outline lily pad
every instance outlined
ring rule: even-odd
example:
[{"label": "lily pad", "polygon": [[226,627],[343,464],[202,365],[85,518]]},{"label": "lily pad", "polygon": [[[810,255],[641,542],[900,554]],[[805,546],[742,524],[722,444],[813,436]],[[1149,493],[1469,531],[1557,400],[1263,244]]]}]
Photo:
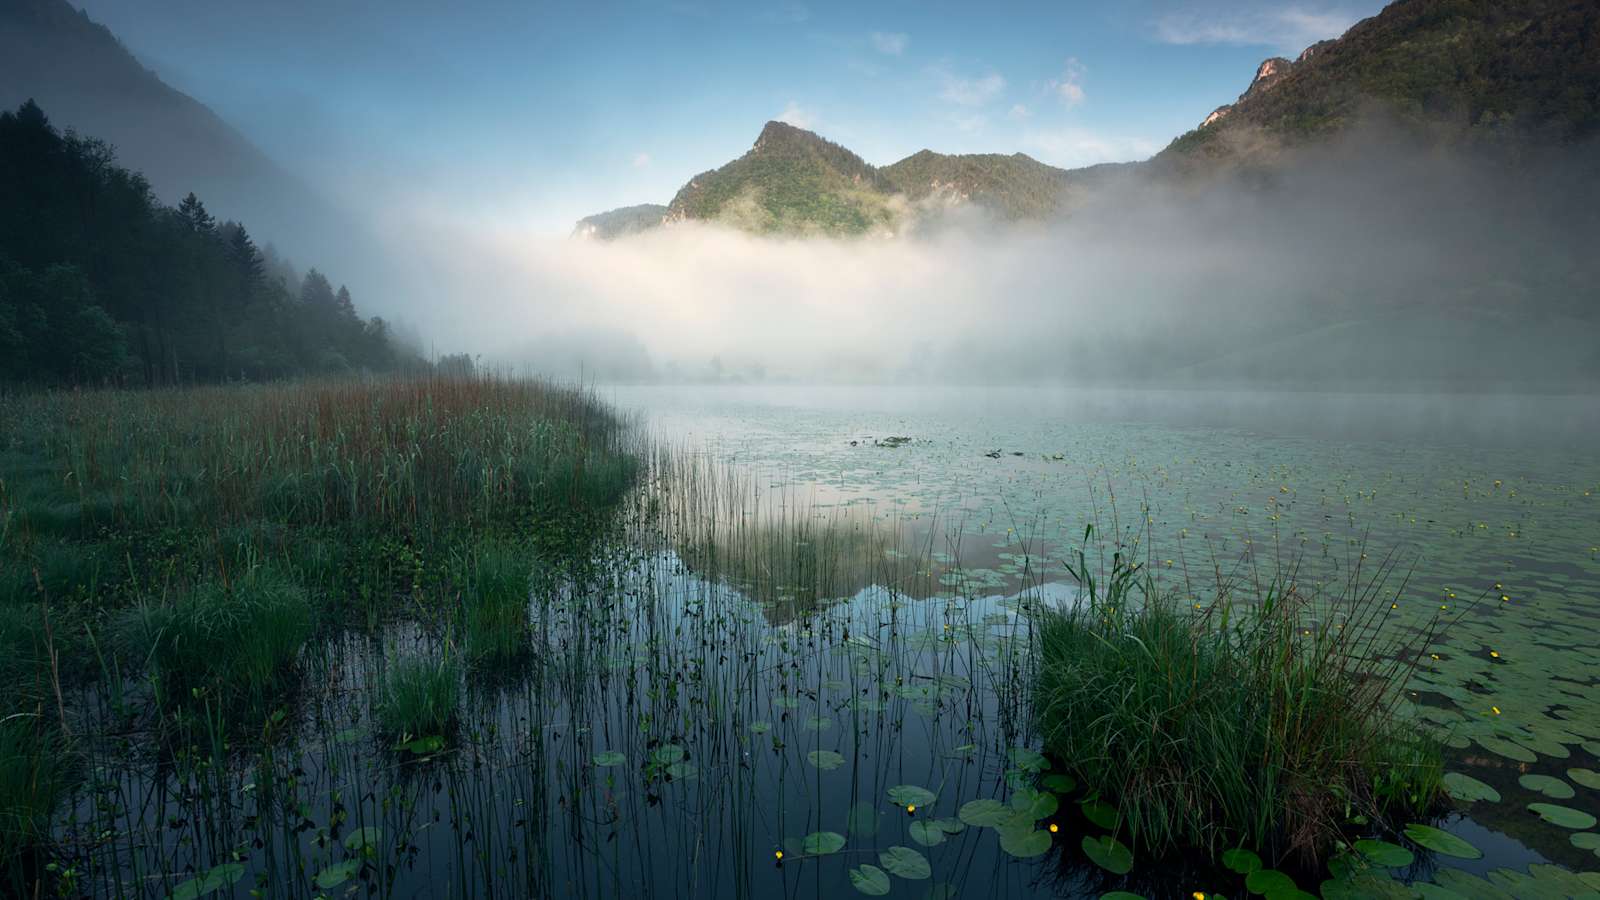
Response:
[{"label": "lily pad", "polygon": [[911,848],[900,846],[895,846],[880,852],[878,859],[883,869],[900,878],[911,880],[923,880],[931,877],[931,867],[926,857],[920,852]]},{"label": "lily pad", "polygon": [[[1382,872],[1366,871],[1323,882],[1320,888],[1323,900],[1411,900],[1415,895],[1410,887],[1392,879]],[[1271,892],[1266,895],[1269,900],[1277,900],[1282,897],[1294,897],[1304,894],[1296,888],[1292,890]]]},{"label": "lily pad", "polygon": [[1010,799],[1010,806],[1016,811],[1030,815],[1034,821],[1052,815],[1058,808],[1059,802],[1054,794],[1047,792],[1041,792],[1028,788],[1022,788],[1015,792]]},{"label": "lily pad", "polygon": [[808,759],[811,764],[820,770],[829,771],[836,769],[844,764],[845,758],[837,752],[828,750],[819,750],[808,753]]},{"label": "lily pad", "polygon": [[352,859],[326,867],[313,878],[316,887],[322,890],[329,890],[342,884],[358,873],[363,862],[359,859]]},{"label": "lily pad", "polygon": [[1482,857],[1482,852],[1464,839],[1435,827],[1413,823],[1406,826],[1403,830],[1407,837],[1422,847],[1443,855],[1464,859],[1477,859]]},{"label": "lily pad", "polygon": [[888,875],[883,870],[869,864],[864,864],[858,867],[850,869],[848,873],[851,883],[859,892],[871,896],[882,896],[888,894],[891,889],[891,883]]},{"label": "lily pad", "polygon": [[1494,803],[1501,802],[1501,795],[1494,787],[1468,775],[1456,772],[1449,772],[1442,777],[1443,785],[1451,797],[1459,801],[1470,803],[1482,800]]},{"label": "lily pad", "polygon": [[1020,769],[1036,773],[1042,772],[1049,768],[1049,762],[1042,754],[1034,750],[1026,748],[1014,748],[1011,752],[1011,762]]},{"label": "lily pad", "polygon": [[1117,875],[1125,875],[1132,869],[1133,857],[1131,850],[1111,836],[1095,837],[1085,836],[1082,840],[1081,845],[1084,852],[1095,864]]},{"label": "lily pad", "polygon": [[1524,774],[1518,778],[1519,784],[1525,789],[1539,793],[1549,798],[1561,800],[1570,799],[1575,796],[1574,788],[1561,779],[1546,775],[1534,774]]},{"label": "lily pad", "polygon": [[911,838],[922,846],[931,847],[939,845],[947,839],[947,833],[941,828],[936,820],[917,819],[909,826],[908,831]]},{"label": "lily pad", "polygon": [[1250,893],[1272,897],[1276,897],[1281,894],[1298,891],[1298,887],[1292,878],[1283,872],[1272,869],[1259,869],[1246,876],[1246,888]]},{"label": "lily pad", "polygon": [[1484,749],[1501,756],[1520,762],[1531,763],[1536,762],[1538,756],[1534,752],[1512,741],[1493,735],[1479,735],[1475,739]]},{"label": "lily pad", "polygon": [[653,758],[658,764],[667,765],[681,761],[686,757],[686,752],[683,747],[675,744],[664,744],[654,750]]},{"label": "lily pad", "polygon": [[1371,863],[1382,868],[1395,868],[1409,866],[1416,858],[1411,851],[1398,845],[1379,840],[1364,839],[1354,842],[1354,849]]},{"label": "lily pad", "polygon": [[1236,848],[1222,852],[1220,859],[1223,865],[1230,870],[1238,874],[1247,876],[1251,873],[1262,868],[1263,863],[1259,855],[1252,851],[1244,848]]},{"label": "lily pad", "polygon": [[970,801],[962,806],[958,813],[960,820],[970,826],[977,827],[999,827],[1008,821],[1014,813],[1007,805],[992,799],[979,799]]},{"label": "lily pad", "polygon": [[1594,827],[1597,821],[1594,815],[1569,807],[1544,803],[1532,803],[1527,807],[1547,823],[1572,830],[1586,830]]},{"label": "lily pad", "polygon": [[211,894],[231,886],[239,881],[244,873],[244,865],[237,863],[227,863],[213,867],[196,877],[176,885],[168,900],[191,900]]},{"label": "lily pad", "polygon": [[833,832],[816,832],[808,835],[802,840],[801,849],[807,855],[825,855],[837,852],[844,847],[846,840],[843,835]]},{"label": "lily pad", "polygon": [[1584,768],[1572,768],[1567,770],[1567,777],[1580,786],[1593,790],[1600,790],[1600,772]]},{"label": "lily pad", "polygon": [[936,800],[938,796],[922,787],[911,785],[899,785],[889,789],[887,793],[891,800],[902,807],[911,806],[931,806]]},{"label": "lily pad", "polygon": [[593,759],[594,764],[598,767],[613,767],[624,764],[626,760],[625,755],[619,751],[605,751],[594,754]]},{"label": "lily pad", "polygon": [[1052,844],[1050,832],[1042,830],[1020,829],[1003,829],[1001,833],[1000,845],[1002,850],[1012,856],[1020,858],[1030,858],[1041,855],[1049,850]]},{"label": "lily pad", "polygon": [[1101,800],[1088,800],[1080,803],[1080,807],[1086,818],[1099,827],[1109,829],[1115,827],[1118,816],[1116,807]]},{"label": "lily pad", "polygon": [[353,831],[345,837],[343,842],[346,849],[352,852],[357,852],[369,848],[376,849],[382,840],[383,831],[379,828],[372,826],[366,826]]}]

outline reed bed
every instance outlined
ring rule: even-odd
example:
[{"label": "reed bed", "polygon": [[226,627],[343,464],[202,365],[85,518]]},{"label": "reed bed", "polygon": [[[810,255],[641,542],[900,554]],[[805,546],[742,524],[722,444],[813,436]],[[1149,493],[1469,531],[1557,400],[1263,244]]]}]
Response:
[{"label": "reed bed", "polygon": [[[32,870],[57,799],[70,783],[70,760],[104,738],[95,731],[141,735],[171,760],[212,759],[286,728],[295,694],[315,660],[307,657],[316,635],[353,625],[370,631],[398,617],[426,620],[430,628],[464,635],[474,660],[491,664],[514,657],[528,645],[529,575],[537,555],[576,555],[632,485],[639,465],[632,426],[581,389],[500,377],[338,380],[148,391],[74,391],[0,395],[0,817],[9,874]],[[454,718],[454,655],[447,664],[397,667],[383,709],[397,709],[397,728],[429,727]],[[104,690],[92,712],[68,701],[90,682]]]},{"label": "reed bed", "polygon": [[1359,570],[1330,592],[1306,592],[1287,565],[1265,580],[1219,576],[1201,603],[1193,586],[1164,584],[1148,574],[1131,546],[1119,545],[1097,577],[1081,549],[1069,568],[1083,590],[1079,604],[1049,612],[1041,621],[1034,703],[1046,750],[1090,793],[1116,806],[1116,827],[1134,847],[1152,857],[1198,848],[1213,857],[1234,847],[1314,866],[1345,845],[1345,836],[1359,825],[1424,816],[1442,799],[1442,746],[1403,713],[1405,679],[1432,633],[1390,628],[1392,562],[1365,576]]}]

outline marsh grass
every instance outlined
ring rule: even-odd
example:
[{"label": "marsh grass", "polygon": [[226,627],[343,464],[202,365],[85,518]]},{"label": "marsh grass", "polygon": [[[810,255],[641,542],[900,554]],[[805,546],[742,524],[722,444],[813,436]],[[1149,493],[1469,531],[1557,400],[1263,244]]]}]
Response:
[{"label": "marsh grass", "polygon": [[420,737],[442,737],[447,735],[459,718],[461,667],[457,657],[447,647],[437,658],[419,654],[404,656],[390,663],[384,674],[377,711],[379,722],[385,734],[397,740]]},{"label": "marsh grass", "polygon": [[509,541],[491,541],[475,549],[464,565],[461,598],[461,621],[466,655],[471,665],[477,667],[505,665],[525,655],[530,646],[529,602],[534,587],[533,560],[529,551]]},{"label": "marsh grass", "polygon": [[220,697],[223,706],[260,714],[291,688],[298,656],[313,630],[313,609],[307,594],[280,572],[258,567],[229,583],[212,579],[165,601],[142,604],[128,611],[119,622],[119,638],[128,657],[143,661],[158,691],[157,705],[182,704],[201,696]]},{"label": "marsh grass", "polygon": [[0,719],[0,884],[15,881],[25,863],[24,856],[48,841],[51,814],[60,799],[70,787],[73,779],[73,760],[53,724],[42,715],[30,713],[16,713]]},{"label": "marsh grass", "polygon": [[1367,579],[1355,574],[1335,597],[1316,597],[1302,591],[1291,570],[1265,583],[1223,584],[1213,603],[1191,603],[1192,594],[1158,583],[1120,551],[1114,553],[1109,576],[1096,580],[1081,552],[1071,570],[1083,589],[1081,605],[1047,613],[1040,623],[1035,709],[1046,747],[1087,789],[1117,805],[1120,829],[1141,852],[1154,856],[1191,847],[1214,853],[1237,846],[1311,863],[1326,858],[1355,823],[1426,814],[1441,798],[1442,749],[1401,713],[1402,690],[1416,639],[1384,628],[1390,607],[1384,587],[1392,566]]}]

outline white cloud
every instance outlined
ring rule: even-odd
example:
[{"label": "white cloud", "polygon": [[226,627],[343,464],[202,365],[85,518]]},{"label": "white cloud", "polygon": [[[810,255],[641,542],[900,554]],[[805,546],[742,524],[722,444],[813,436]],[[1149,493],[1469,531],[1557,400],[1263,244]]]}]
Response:
[{"label": "white cloud", "polygon": [[1267,46],[1291,55],[1318,41],[1342,35],[1360,16],[1342,8],[1318,10],[1292,5],[1278,8],[1257,8],[1216,17],[1192,12],[1167,14],[1155,22],[1155,36],[1163,43],[1182,45],[1207,44],[1228,44],[1246,46]]},{"label": "white cloud", "polygon": [[799,106],[795,101],[791,100],[775,120],[803,129],[813,129],[817,121],[815,115],[810,111]]},{"label": "white cloud", "polygon": [[903,54],[909,43],[909,36],[903,33],[894,33],[874,32],[869,36],[874,47],[878,52],[888,55],[898,56]]},{"label": "white cloud", "polygon": [[1008,113],[1009,118],[1018,121],[1022,121],[1031,117],[1032,113],[1030,109],[1024,104],[1019,103],[1012,106]]},{"label": "white cloud", "polygon": [[755,15],[757,21],[768,24],[776,24],[783,25],[804,23],[810,19],[810,10],[806,5],[796,2],[784,2],[770,5],[758,10]]},{"label": "white cloud", "polygon": [[1047,163],[1068,168],[1111,162],[1133,161],[1149,158],[1161,148],[1161,142],[1145,138],[1110,135],[1079,128],[1031,130],[1025,132],[1022,138],[1023,146]]},{"label": "white cloud", "polygon": [[975,114],[968,116],[957,116],[952,118],[952,124],[959,130],[966,133],[973,134],[981,132],[987,124],[987,117],[982,114]]},{"label": "white cloud", "polygon": [[1057,95],[1066,106],[1072,107],[1082,103],[1086,95],[1081,83],[1086,70],[1083,64],[1074,57],[1067,60],[1063,75],[1049,83],[1050,90]]},{"label": "white cloud", "polygon": [[1005,79],[997,73],[992,72],[986,75],[973,79],[961,78],[948,73],[941,73],[942,88],[939,95],[940,99],[962,106],[982,106],[996,98],[1004,89],[1006,85]]},{"label": "white cloud", "polygon": [[633,157],[632,166],[640,169],[649,167],[653,161],[650,155],[645,152],[639,152]]}]

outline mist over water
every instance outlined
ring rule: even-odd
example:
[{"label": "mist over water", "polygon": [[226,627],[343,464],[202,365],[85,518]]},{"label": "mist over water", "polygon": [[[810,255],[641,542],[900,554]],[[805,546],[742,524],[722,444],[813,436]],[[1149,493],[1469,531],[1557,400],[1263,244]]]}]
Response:
[{"label": "mist over water", "polygon": [[481,347],[486,360],[521,369],[604,381],[876,383],[1022,383],[1354,389],[1364,391],[1583,391],[1600,374],[1600,353],[1586,333],[1593,322],[1594,246],[1600,238],[1592,147],[1537,160],[1509,160],[1505,153],[1443,153],[1369,131],[1271,170],[1236,172],[1200,184],[1153,175],[1147,168],[1077,191],[1071,214],[1054,224],[1023,226],[991,222],[973,207],[923,208],[904,233],[855,239],[755,236],[709,223],[679,223],[612,242],[481,230],[463,224],[421,236],[437,257],[456,261],[420,274],[412,287],[449,297],[418,317],[426,338],[442,345]]}]

